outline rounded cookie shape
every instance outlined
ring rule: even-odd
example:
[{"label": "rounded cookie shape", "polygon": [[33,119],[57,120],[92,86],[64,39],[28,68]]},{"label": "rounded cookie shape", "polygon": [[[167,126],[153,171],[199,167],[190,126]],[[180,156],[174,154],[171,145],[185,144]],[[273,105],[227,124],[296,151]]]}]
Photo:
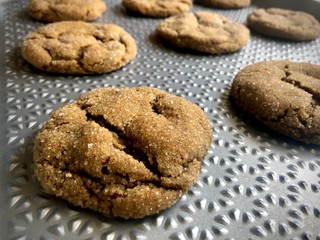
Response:
[{"label": "rounded cookie shape", "polygon": [[246,7],[250,5],[251,4],[251,0],[197,0],[196,2],[203,5],[210,6],[218,8],[227,9],[237,9]]},{"label": "rounded cookie shape", "polygon": [[208,12],[198,12],[194,13],[185,13],[165,19],[157,28],[157,33],[165,39],[175,45],[181,48],[185,48],[212,54],[216,54],[234,52],[240,49],[249,41],[250,33],[248,29],[243,25],[233,21],[219,14]]},{"label": "rounded cookie shape", "polygon": [[248,113],[267,126],[280,133],[293,138],[307,143],[320,144],[320,108],[319,104],[320,96],[320,65],[303,62],[279,61],[264,61],[246,67],[237,74],[232,84],[230,97],[237,107]]},{"label": "rounded cookie shape", "polygon": [[68,74],[100,74],[113,71],[118,69],[125,65],[134,58],[137,52],[137,47],[135,41],[130,34],[117,25],[111,24],[96,24],[79,21],[63,21],[45,25],[39,28],[34,32],[26,36],[22,43],[21,50],[22,56],[27,62],[40,69],[49,72]]},{"label": "rounded cookie shape", "polygon": [[33,18],[37,20],[48,22],[52,22],[68,20],[75,20],[90,21],[95,19],[99,17],[106,11],[107,7],[103,0],[30,0],[28,8],[29,15]]},{"label": "rounded cookie shape", "polygon": [[192,6],[192,0],[147,0],[149,1],[143,0],[123,0],[122,2],[124,7],[128,10],[145,16],[154,17],[166,17],[179,14],[181,13],[188,12]]},{"label": "rounded cookie shape", "polygon": [[247,21],[249,28],[261,34],[268,36],[298,41],[307,41],[317,39],[320,35],[320,23],[311,15],[307,13],[299,11],[294,11],[285,9],[275,8],[271,8],[267,9],[257,9],[248,15]]},{"label": "rounded cookie shape", "polygon": [[198,178],[202,160],[211,145],[212,137],[210,122],[203,111],[196,105],[180,97],[172,95],[158,89],[147,87],[135,88],[102,88],[93,90],[84,94],[77,100],[68,104],[52,113],[49,119],[44,125],[35,138],[34,151],[35,173],[40,183],[46,191],[64,199],[77,206],[97,211],[109,217],[139,218],[156,213],[174,204]]}]

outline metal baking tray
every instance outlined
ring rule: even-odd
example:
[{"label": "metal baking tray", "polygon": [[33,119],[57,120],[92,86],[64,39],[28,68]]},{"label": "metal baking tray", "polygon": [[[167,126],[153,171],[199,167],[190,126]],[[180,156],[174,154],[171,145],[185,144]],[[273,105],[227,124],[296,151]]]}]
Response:
[{"label": "metal baking tray", "polygon": [[[285,59],[296,61],[305,61],[320,64],[320,39],[309,42],[292,42],[268,38],[252,33],[250,41],[245,47],[236,53],[220,55],[197,54],[175,49],[161,41],[154,33],[155,28],[163,20],[128,15],[121,5],[121,1],[107,1],[108,10],[97,22],[110,22],[123,26],[136,40],[139,48],[137,57],[128,65],[117,71],[108,74],[93,76],[66,76],[49,74],[36,70],[21,59],[19,47],[24,36],[43,24],[30,19],[26,12],[27,0],[1,0],[0,5],[0,159],[0,239],[92,239],[125,240],[166,239],[176,240],[193,239],[299,239],[320,240],[320,146],[308,145],[297,142],[266,129],[233,108],[229,102],[230,85],[237,72],[245,66],[262,60]],[[52,111],[72,100],[88,90],[100,87],[130,87],[143,85],[156,87],[187,99],[197,104],[205,110],[213,125],[213,138],[212,147],[203,162],[203,167],[198,181],[174,206],[156,215],[137,220],[108,219],[96,213],[74,207],[64,201],[43,193],[34,175],[32,157],[33,138]],[[258,6],[254,1],[250,7],[236,10],[219,10],[195,5],[191,11],[205,10],[218,12],[236,21],[245,23],[247,15]]]}]

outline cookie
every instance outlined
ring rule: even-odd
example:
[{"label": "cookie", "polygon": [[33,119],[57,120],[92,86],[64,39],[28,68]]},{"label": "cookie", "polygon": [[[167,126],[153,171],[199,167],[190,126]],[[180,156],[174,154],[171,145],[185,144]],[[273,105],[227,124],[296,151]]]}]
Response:
[{"label": "cookie", "polygon": [[254,11],[248,15],[247,21],[249,28],[261,34],[268,36],[285,39],[299,41],[307,41],[317,39],[320,35],[320,23],[311,15],[307,13],[299,11],[295,11],[277,8],[270,8],[268,9],[258,9]]},{"label": "cookie", "polygon": [[250,33],[248,29],[243,25],[233,21],[219,14],[208,12],[197,12],[195,13],[186,13],[171,17],[166,19],[158,26],[156,30],[159,35],[172,44],[180,48],[184,48],[206,53],[215,54],[234,52],[240,49],[249,41]]},{"label": "cookie", "polygon": [[28,11],[30,16],[35,19],[40,21],[51,22],[61,21],[68,20],[73,20],[90,21],[95,19],[99,17],[106,11],[107,7],[103,0],[49,0],[30,0],[28,7]]},{"label": "cookie", "polygon": [[195,2],[206,6],[207,6],[224,9],[237,9],[246,7],[250,5],[251,4],[251,0],[198,0]]},{"label": "cookie", "polygon": [[28,62],[34,66],[44,71],[56,73],[71,74],[100,74],[113,71],[118,69],[125,65],[134,58],[137,52],[137,47],[134,39],[127,32],[117,25],[111,24],[96,24],[79,21],[63,21],[46,25],[39,28],[34,32],[26,36],[22,43],[21,49],[22,57]]},{"label": "cookie", "polygon": [[320,144],[320,108],[319,104],[320,96],[320,65],[303,62],[279,61],[264,61],[246,67],[237,74],[232,84],[230,96],[235,105],[243,111],[253,116],[258,120],[273,130],[297,140],[308,143]]},{"label": "cookie", "polygon": [[181,13],[188,12],[192,6],[192,0],[147,0],[149,1],[141,0],[123,0],[122,3],[125,8],[131,12],[146,16],[153,17],[166,17],[176,15]]},{"label": "cookie", "polygon": [[82,95],[79,99],[64,106],[53,113],[35,138],[34,151],[35,173],[40,183],[46,191],[64,199],[77,206],[94,210],[110,217],[133,218],[139,218],[156,213],[173,205],[188,189],[197,179],[201,167],[201,163],[211,144],[212,136],[210,123],[204,112],[196,105],[182,98],[154,88],[145,87],[135,88],[102,88],[93,90]]}]

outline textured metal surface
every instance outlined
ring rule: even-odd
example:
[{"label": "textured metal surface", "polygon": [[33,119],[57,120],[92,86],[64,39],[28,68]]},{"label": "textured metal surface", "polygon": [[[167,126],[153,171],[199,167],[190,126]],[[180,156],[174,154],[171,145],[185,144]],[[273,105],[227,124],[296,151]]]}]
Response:
[{"label": "textured metal surface", "polygon": [[[0,239],[133,239],[286,239],[312,239],[320,240],[320,146],[304,145],[266,130],[258,124],[231,108],[228,97],[231,83],[236,73],[246,65],[262,60],[285,59],[296,61],[308,61],[320,64],[320,39],[311,42],[297,43],[275,40],[252,34],[250,42],[239,52],[218,56],[199,54],[192,54],[174,50],[162,43],[154,34],[154,29],[161,20],[128,16],[122,8],[119,1],[108,1],[109,8],[99,22],[113,22],[125,28],[136,39],[139,49],[136,59],[128,65],[116,72],[98,76],[72,76],[48,75],[31,67],[22,60],[19,51],[19,45],[24,36],[42,24],[28,19],[26,11],[27,0],[13,0],[1,2],[0,11],[0,58],[1,64],[0,71],[0,161]],[[88,90],[104,86],[121,87],[146,85],[156,87],[186,98],[202,107],[212,122],[214,139],[210,151],[204,160],[203,167],[199,180],[175,206],[157,215],[138,220],[107,219],[98,214],[76,208],[63,201],[44,194],[35,179],[32,160],[32,139],[47,118],[50,112]],[[254,6],[246,9],[229,11],[216,11],[236,21],[245,22],[247,14],[253,10]],[[196,6],[191,11],[211,9]]]}]

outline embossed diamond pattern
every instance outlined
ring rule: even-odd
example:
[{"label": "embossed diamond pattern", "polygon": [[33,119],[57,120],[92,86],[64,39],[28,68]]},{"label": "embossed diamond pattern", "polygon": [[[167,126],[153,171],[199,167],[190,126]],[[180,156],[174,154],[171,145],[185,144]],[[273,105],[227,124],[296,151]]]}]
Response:
[{"label": "embossed diamond pattern", "polygon": [[[71,76],[49,75],[35,69],[21,59],[19,48],[22,38],[27,34],[43,24],[32,20],[26,15],[27,0],[7,0],[0,5],[3,34],[3,46],[0,59],[4,63],[0,77],[4,102],[0,103],[5,112],[1,119],[1,127],[4,133],[1,140],[1,150],[0,239],[88,239],[129,240],[162,239],[180,240],[207,239],[320,239],[320,150],[318,146],[307,146],[266,130],[262,126],[233,109],[229,102],[229,93],[232,80],[238,71],[245,66],[261,60],[288,59],[295,61],[307,61],[320,64],[320,39],[311,42],[297,43],[268,39],[252,33],[250,42],[239,52],[218,56],[199,54],[192,54],[172,49],[154,34],[154,29],[161,20],[157,19],[134,17],[126,14],[119,1],[107,0],[108,10],[98,22],[112,22],[121,26],[131,33],[137,42],[139,50],[136,59],[118,71],[103,75],[93,76]],[[85,91],[99,87],[129,87],[143,85],[153,86],[186,98],[202,107],[212,122],[213,138],[212,147],[203,162],[203,167],[199,179],[175,206],[156,215],[138,220],[107,219],[93,212],[76,208],[61,200],[43,193],[34,175],[32,157],[32,145],[33,137],[53,110],[76,98]],[[234,20],[244,23],[247,15],[254,7],[231,11],[215,10]],[[192,11],[211,9],[195,5]]]}]

